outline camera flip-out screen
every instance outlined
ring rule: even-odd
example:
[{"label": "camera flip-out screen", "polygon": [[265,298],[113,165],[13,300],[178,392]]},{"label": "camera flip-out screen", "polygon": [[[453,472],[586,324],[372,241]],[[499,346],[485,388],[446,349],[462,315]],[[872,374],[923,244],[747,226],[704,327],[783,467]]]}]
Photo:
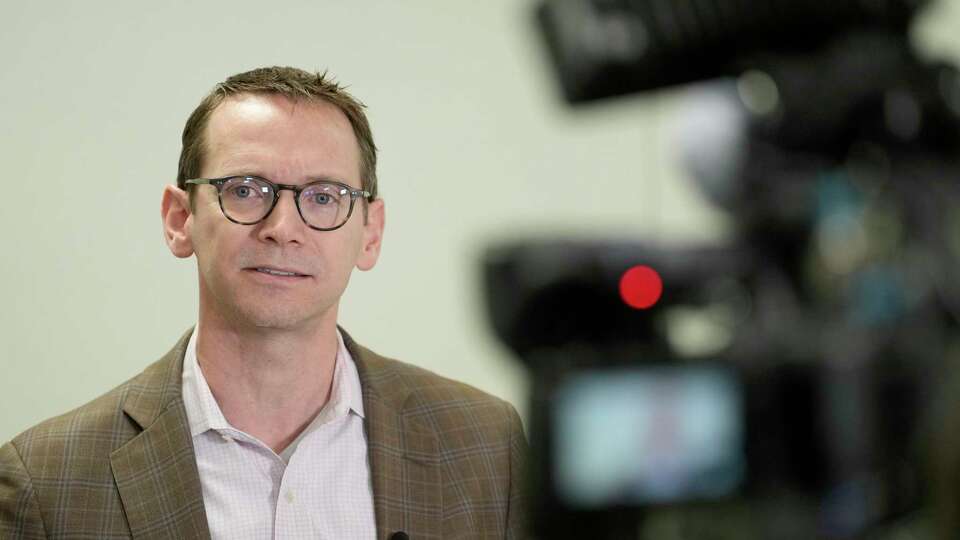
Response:
[{"label": "camera flip-out screen", "polygon": [[579,373],[562,383],[556,396],[554,475],[558,497],[569,507],[587,510],[616,506],[633,506],[715,499],[733,494],[743,484],[746,474],[744,447],[744,418],[742,388],[734,374],[724,368],[708,367],[669,366],[626,369],[595,370]]}]

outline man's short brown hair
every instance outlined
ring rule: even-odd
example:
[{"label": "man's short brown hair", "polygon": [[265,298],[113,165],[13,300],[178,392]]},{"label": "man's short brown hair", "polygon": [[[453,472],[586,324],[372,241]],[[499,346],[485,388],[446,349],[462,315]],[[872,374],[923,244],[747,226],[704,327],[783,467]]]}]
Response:
[{"label": "man's short brown hair", "polygon": [[256,69],[231,76],[217,85],[201,102],[187,120],[182,136],[182,148],[178,166],[177,185],[182,189],[186,189],[186,180],[200,177],[205,155],[204,132],[213,111],[228,97],[243,94],[271,94],[284,96],[294,101],[302,100],[327,102],[337,107],[345,114],[351,125],[359,146],[362,189],[370,193],[368,200],[373,201],[377,196],[376,156],[377,151],[368,121],[363,111],[365,105],[345,91],[343,87],[328,77],[326,73],[311,73],[297,68],[276,66]]}]

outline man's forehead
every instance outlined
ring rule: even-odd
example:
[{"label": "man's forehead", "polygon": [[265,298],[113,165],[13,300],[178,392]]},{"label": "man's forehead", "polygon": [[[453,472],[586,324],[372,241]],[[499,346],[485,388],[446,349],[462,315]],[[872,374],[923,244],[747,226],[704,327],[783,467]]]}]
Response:
[{"label": "man's forehead", "polygon": [[248,119],[266,121],[277,117],[279,112],[286,112],[289,116],[294,114],[294,103],[290,100],[281,96],[274,96],[263,94],[239,94],[226,97],[212,112],[211,118],[228,114],[241,115]]},{"label": "man's forehead", "polygon": [[244,120],[251,124],[271,122],[275,120],[302,120],[307,123],[319,120],[321,124],[331,124],[352,129],[346,115],[335,105],[321,99],[293,98],[281,94],[271,93],[241,93],[228,96],[212,110],[208,125],[230,118]]},{"label": "man's forehead", "polygon": [[[236,173],[253,174],[294,174],[295,170],[310,170],[321,176],[334,175],[346,182],[355,175],[359,178],[359,148],[351,125],[343,112],[334,105],[323,101],[290,98],[274,94],[241,94],[227,97],[212,113],[205,132],[206,159],[204,165],[216,167],[218,174]],[[322,171],[317,169],[318,158],[326,166],[337,170]],[[337,157],[348,157],[346,163]]]}]

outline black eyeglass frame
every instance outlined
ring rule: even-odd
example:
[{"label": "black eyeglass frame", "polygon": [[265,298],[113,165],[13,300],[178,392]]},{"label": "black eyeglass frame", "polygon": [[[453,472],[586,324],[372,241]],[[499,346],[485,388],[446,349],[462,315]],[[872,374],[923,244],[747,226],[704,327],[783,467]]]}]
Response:
[{"label": "black eyeglass frame", "polygon": [[[212,185],[217,189],[219,205],[224,216],[231,222],[242,225],[254,225],[268,218],[278,203],[281,191],[288,190],[294,192],[294,200],[298,213],[305,224],[312,229],[320,231],[332,231],[340,228],[348,222],[354,209],[355,202],[359,197],[368,198],[372,195],[367,190],[358,190],[342,182],[331,180],[321,180],[300,185],[279,184],[258,176],[248,175],[233,175],[225,177],[210,179],[199,178],[186,180],[185,185]],[[250,222],[240,221],[230,216],[225,210],[223,206],[222,194],[223,186],[229,181],[237,178],[261,181],[270,186],[273,191],[273,200],[269,209],[260,219]],[[317,227],[308,222],[304,216],[300,204],[300,195],[305,189],[317,184],[324,184],[333,185],[343,188],[350,196],[350,204],[348,212],[342,223],[330,228]]]}]

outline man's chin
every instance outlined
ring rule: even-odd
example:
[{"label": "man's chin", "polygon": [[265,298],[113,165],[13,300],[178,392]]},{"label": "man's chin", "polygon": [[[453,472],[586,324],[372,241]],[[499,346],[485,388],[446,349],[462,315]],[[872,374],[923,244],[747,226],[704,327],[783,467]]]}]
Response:
[{"label": "man's chin", "polygon": [[[241,298],[224,295],[222,301],[205,303],[209,310],[208,317],[218,319],[240,331],[302,331],[320,327],[328,320],[336,322],[337,302],[329,303],[320,298],[281,298],[258,295],[245,295]],[[201,316],[204,310],[201,306]]]},{"label": "man's chin", "polygon": [[238,310],[231,319],[239,327],[246,327],[251,329],[267,331],[293,331],[307,329],[312,325],[317,326],[322,318],[314,313],[305,313],[297,311],[255,310]]}]

